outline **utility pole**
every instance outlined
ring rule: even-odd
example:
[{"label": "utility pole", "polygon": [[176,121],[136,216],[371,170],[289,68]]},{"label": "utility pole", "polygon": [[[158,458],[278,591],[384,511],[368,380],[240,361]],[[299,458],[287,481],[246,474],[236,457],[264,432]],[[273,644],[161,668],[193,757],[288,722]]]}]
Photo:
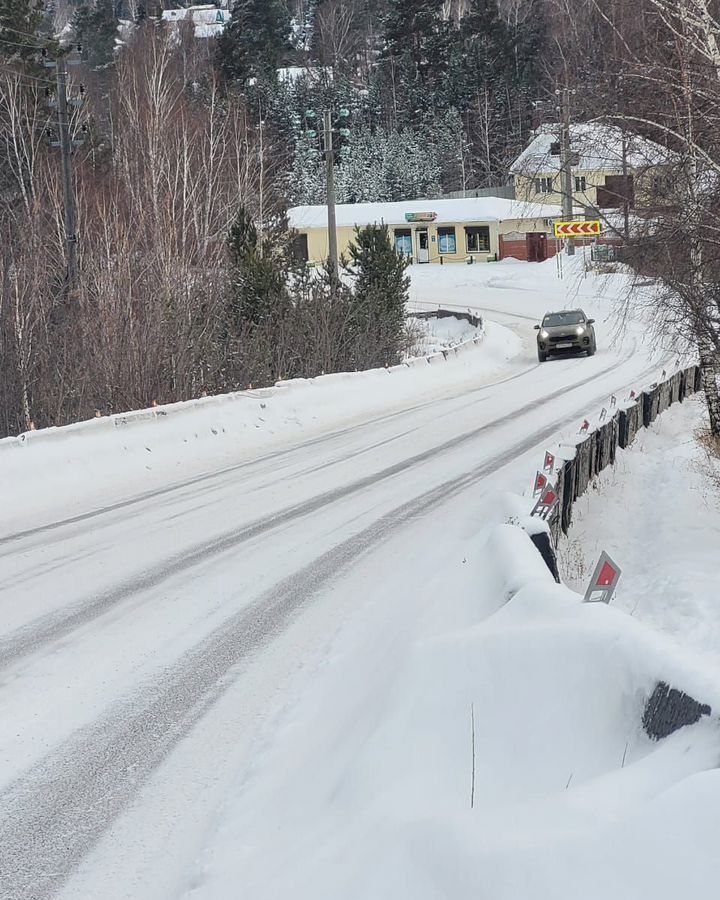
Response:
[{"label": "utility pole", "polygon": [[[325,162],[328,238],[328,261],[331,284],[334,289],[339,283],[339,270],[336,219],[336,202],[334,172],[336,152],[340,153],[351,135],[347,126],[350,112],[347,108],[339,108],[335,122],[332,109],[324,110],[322,135],[319,136],[316,128],[317,116],[314,110],[306,110],[304,117],[306,138],[313,143],[320,137]],[[337,143],[334,136],[337,135]]]},{"label": "utility pole", "polygon": [[628,148],[626,132],[623,123],[622,138],[622,164],[623,186],[623,218],[624,240],[626,247],[629,243],[630,229],[629,181],[628,160]]},{"label": "utility pole", "polygon": [[260,257],[263,258],[264,248],[264,184],[265,164],[264,131],[264,121],[262,111],[262,100],[259,103],[259,146],[258,150],[259,168],[259,212],[258,235],[258,248]]},{"label": "utility pole", "polygon": [[67,271],[67,287],[70,292],[76,290],[78,285],[78,267],[76,221],[76,201],[71,164],[72,145],[69,130],[67,90],[67,72],[65,61],[61,58],[56,64],[58,103],[58,127],[61,157],[66,245]]},{"label": "utility pole", "polygon": [[323,145],[326,168],[326,186],[329,256],[330,274],[332,285],[336,286],[339,280],[335,200],[334,164],[333,129],[332,114],[330,110],[324,111]]},{"label": "utility pole", "polygon": [[70,133],[69,106],[81,106],[84,87],[80,84],[80,95],[73,99],[68,99],[67,88],[67,64],[79,64],[79,57],[60,57],[56,62],[47,58],[47,50],[42,50],[43,67],[56,70],[57,100],[50,100],[50,105],[57,108],[58,140],[51,139],[51,146],[60,148],[64,209],[64,217],[66,252],[66,290],[71,293],[77,289],[79,282],[79,273],[77,243],[77,211],[75,189],[72,168],[72,152],[75,147],[84,144],[84,140],[73,141]]},{"label": "utility pole", "polygon": [[[559,110],[561,117],[561,172],[563,217],[565,221],[573,220],[572,159],[570,119],[570,89],[556,90],[556,95],[562,95]],[[572,238],[566,238],[566,254],[572,257],[575,253],[575,246]]]},{"label": "utility pole", "polygon": [[628,154],[629,148],[628,137],[625,119],[626,112],[625,83],[624,77],[622,73],[617,76],[614,86],[615,101],[614,105],[616,112],[621,116],[621,163],[623,186],[623,233],[625,246],[629,245],[630,233],[630,196]]}]

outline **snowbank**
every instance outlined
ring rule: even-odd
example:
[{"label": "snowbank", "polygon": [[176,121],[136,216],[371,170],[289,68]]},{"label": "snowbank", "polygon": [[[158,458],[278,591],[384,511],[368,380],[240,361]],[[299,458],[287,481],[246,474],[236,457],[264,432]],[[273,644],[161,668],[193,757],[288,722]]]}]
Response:
[{"label": "snowbank", "polygon": [[416,335],[415,348],[417,355],[427,356],[480,338],[483,333],[482,328],[477,327],[462,319],[450,316],[439,318],[420,319],[410,316],[408,322],[413,328]]},{"label": "snowbank", "polygon": [[645,702],[660,678],[679,683],[717,707],[720,697],[719,674],[695,667],[679,650],[619,610],[600,604],[582,604],[577,593],[551,582],[527,536],[512,526],[490,527],[475,567],[478,591],[473,598],[449,592],[437,602],[474,608],[475,625],[457,630],[428,629],[401,660],[394,660],[394,677],[358,680],[347,648],[357,636],[340,637],[322,678],[288,712],[277,736],[237,795],[230,798],[220,827],[195,874],[192,900],[221,900],[241,881],[248,896],[270,899],[291,894],[300,900],[483,897],[495,900],[561,900],[652,897],[673,900],[679,896],[714,897],[719,870],[720,819],[712,812],[720,797],[720,738],[716,722],[706,719],[655,744],[643,732],[640,723]]},{"label": "snowbank", "polygon": [[504,327],[488,322],[484,334],[442,353],[410,360],[400,366],[357,373],[345,373],[281,382],[274,387],[215,396],[26,433],[0,441],[0,490],[4,504],[3,531],[8,534],[52,510],[63,518],[137,494],[181,481],[201,472],[236,465],[253,456],[407,406],[409,402],[466,386],[475,387],[504,369],[521,348],[521,341]]},{"label": "snowbank", "polygon": [[558,547],[564,579],[573,587],[579,587],[594,563],[600,549],[606,549],[625,569],[612,604],[676,639],[695,652],[716,659],[720,645],[720,608],[717,602],[717,563],[720,535],[720,463],[713,466],[692,435],[704,425],[706,413],[703,400],[699,395],[669,409],[649,428],[639,432],[630,451],[619,450],[614,467],[598,476],[596,489],[575,503],[571,528]]}]

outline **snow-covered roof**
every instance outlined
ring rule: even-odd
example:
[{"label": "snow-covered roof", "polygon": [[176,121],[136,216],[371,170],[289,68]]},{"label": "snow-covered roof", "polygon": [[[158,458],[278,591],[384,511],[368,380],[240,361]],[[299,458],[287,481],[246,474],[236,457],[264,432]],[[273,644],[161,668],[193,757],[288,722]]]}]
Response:
[{"label": "snow-covered roof", "polygon": [[[496,222],[511,220],[560,217],[563,213],[559,206],[531,203],[495,197],[437,199],[371,203],[341,204],[336,206],[336,221],[339,228],[381,223],[392,225],[407,225],[406,213],[436,213],[434,224],[481,222]],[[326,205],[314,206],[299,206],[288,210],[289,225],[295,229],[305,229],[327,227]]]},{"label": "snow-covered roof", "polygon": [[[670,162],[671,153],[657,143],[636,135],[629,135],[617,126],[594,122],[571,124],[571,150],[579,155],[579,162],[573,164],[573,172],[622,171],[623,151],[623,137],[628,167],[635,170]],[[510,172],[515,175],[534,175],[540,173],[560,172],[561,156],[551,152],[551,145],[559,142],[559,125],[544,125],[536,131],[535,136],[528,146],[511,165]]]},{"label": "snow-covered roof", "polygon": [[326,77],[331,81],[333,80],[333,71],[332,67],[313,66],[304,67],[298,66],[290,66],[277,69],[278,81],[294,82],[302,77],[306,77],[312,80],[318,81]]},{"label": "snow-covered roof", "polygon": [[162,11],[162,19],[171,24],[190,19],[194,24],[195,38],[207,38],[219,35],[224,29],[230,20],[231,16],[227,8],[220,8],[213,4],[206,4],[177,9],[166,10]]}]

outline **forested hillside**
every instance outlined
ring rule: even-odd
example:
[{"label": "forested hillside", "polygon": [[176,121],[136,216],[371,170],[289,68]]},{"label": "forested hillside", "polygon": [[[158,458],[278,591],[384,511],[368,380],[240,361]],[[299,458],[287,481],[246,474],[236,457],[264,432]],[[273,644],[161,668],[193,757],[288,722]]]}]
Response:
[{"label": "forested hillside", "polygon": [[[670,147],[677,154],[678,170],[671,178],[673,199],[658,206],[638,266],[668,284],[667,318],[718,350],[718,314],[698,285],[715,284],[715,176],[720,171],[716,119],[720,64],[715,4],[709,0],[463,0],[239,0],[231,8],[207,6],[199,19],[183,7],[147,0],[102,0],[79,6],[66,0],[0,0],[0,277],[1,295],[0,434],[212,391],[353,365],[371,357],[359,336],[380,327],[346,306],[337,286],[297,276],[284,221],[288,206],[325,201],[318,123],[325,111],[347,111],[337,153],[337,201],[403,200],[508,184],[508,168],[539,123],[558,123],[557,90],[568,92],[574,121],[608,121]],[[58,108],[58,62],[67,67],[68,125],[73,161],[62,171]],[[252,224],[250,255],[232,256],[231,228]],[[259,292],[266,298],[264,313],[248,320],[238,313]],[[69,227],[63,191],[72,180],[77,208]],[[68,262],[75,253],[82,278],[74,277]],[[693,253],[677,257],[678,246],[693,246]],[[692,201],[677,210],[678,196]],[[317,308],[332,321],[318,322]]]}]

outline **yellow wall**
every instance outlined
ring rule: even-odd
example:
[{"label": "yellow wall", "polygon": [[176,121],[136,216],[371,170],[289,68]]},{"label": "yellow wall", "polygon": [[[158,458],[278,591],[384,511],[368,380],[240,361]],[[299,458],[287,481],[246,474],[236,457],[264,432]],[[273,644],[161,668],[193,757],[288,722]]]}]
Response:
[{"label": "yellow wall", "polygon": [[[562,184],[562,176],[556,172],[539,172],[532,176],[516,175],[514,179],[516,200],[523,202],[543,203],[561,206],[563,197]],[[606,175],[618,174],[616,170],[608,171],[577,172],[578,177],[584,177],[586,182],[585,191],[574,191],[576,173],[573,173],[573,202],[580,206],[597,206],[597,186],[604,187]],[[549,193],[536,192],[535,181],[542,178],[552,178],[552,183],[555,190]]]},{"label": "yellow wall", "polygon": [[[394,242],[394,230],[399,229],[410,229],[413,243],[413,261],[417,261],[417,230],[428,230],[429,262],[434,263],[466,263],[469,256],[479,262],[485,262],[499,252],[499,235],[511,232],[551,232],[552,230],[543,218],[505,220],[501,222],[431,223],[424,225],[417,223],[389,226],[390,237]],[[299,233],[307,235],[309,263],[321,263],[328,257],[329,249],[326,227],[325,228],[299,229]],[[465,226],[483,226],[489,227],[490,252],[467,252]],[[452,254],[439,252],[438,229],[444,227],[455,227],[456,252]],[[338,253],[349,259],[349,246],[353,239],[355,229],[350,227],[339,227],[337,231]]]},{"label": "yellow wall", "polygon": [[[515,194],[518,201],[562,205],[562,190],[561,175],[556,172],[539,172],[533,175],[514,175]],[[573,173],[573,202],[579,206],[597,207],[597,187],[604,187],[606,176],[620,174],[616,168],[612,170],[592,171]],[[653,178],[667,176],[667,167],[655,166],[638,171],[628,170],[633,177],[635,200],[635,205],[646,203],[652,194]],[[550,193],[537,193],[535,187],[535,179],[553,178],[554,191]],[[584,192],[574,192],[576,174],[586,178],[586,187]]]}]

